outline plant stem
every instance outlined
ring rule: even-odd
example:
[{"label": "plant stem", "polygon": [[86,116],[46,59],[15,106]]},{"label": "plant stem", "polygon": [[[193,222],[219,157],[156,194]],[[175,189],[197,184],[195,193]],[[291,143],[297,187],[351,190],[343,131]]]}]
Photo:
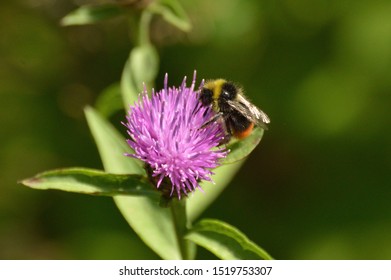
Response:
[{"label": "plant stem", "polygon": [[190,244],[191,243],[183,238],[186,233],[187,229],[186,206],[186,200],[184,199],[181,200],[173,199],[171,203],[171,213],[172,213],[175,232],[178,244],[183,260],[191,259]]},{"label": "plant stem", "polygon": [[153,16],[151,12],[146,9],[141,14],[139,21],[138,39],[138,43],[141,47],[141,45],[146,45],[150,44],[150,24]]}]

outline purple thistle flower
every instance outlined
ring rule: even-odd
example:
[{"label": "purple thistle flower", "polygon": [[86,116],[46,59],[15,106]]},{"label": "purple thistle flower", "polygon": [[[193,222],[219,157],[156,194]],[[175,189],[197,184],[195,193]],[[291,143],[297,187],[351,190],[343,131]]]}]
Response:
[{"label": "purple thistle flower", "polygon": [[182,194],[186,195],[198,188],[202,189],[199,184],[201,180],[212,181],[210,176],[214,173],[210,170],[219,166],[219,159],[226,157],[228,151],[223,148],[216,148],[223,140],[225,134],[222,125],[217,122],[202,126],[215,115],[214,111],[210,108],[202,105],[199,99],[199,91],[194,91],[196,76],[195,71],[191,87],[186,87],[186,76],[179,88],[172,87],[168,88],[168,77],[166,73],[163,89],[156,93],[152,89],[152,96],[148,97],[146,88],[133,107],[131,106],[126,117],[127,121],[125,125],[130,138],[126,141],[135,153],[126,155],[139,159],[145,162],[148,175],[157,188],[161,189],[166,196],[176,196],[180,199]]}]

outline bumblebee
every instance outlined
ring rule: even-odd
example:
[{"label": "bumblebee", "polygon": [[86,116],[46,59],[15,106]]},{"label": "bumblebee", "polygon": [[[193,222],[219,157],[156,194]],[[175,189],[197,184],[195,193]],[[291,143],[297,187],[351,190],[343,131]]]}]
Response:
[{"label": "bumblebee", "polygon": [[233,83],[222,79],[218,79],[216,80],[211,80],[206,82],[200,92],[200,100],[204,106],[210,106],[216,112],[215,116],[204,124],[203,127],[211,123],[220,119],[223,121],[224,128],[226,132],[226,138],[224,142],[228,142],[232,136],[238,139],[243,139],[250,135],[255,125],[262,127],[263,129],[267,129],[267,125],[270,121],[269,117],[261,110],[246,99],[242,89]]}]

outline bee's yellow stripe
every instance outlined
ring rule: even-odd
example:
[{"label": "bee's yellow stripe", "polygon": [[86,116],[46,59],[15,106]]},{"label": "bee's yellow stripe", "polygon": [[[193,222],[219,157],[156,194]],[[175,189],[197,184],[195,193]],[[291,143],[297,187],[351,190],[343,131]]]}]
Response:
[{"label": "bee's yellow stripe", "polygon": [[222,87],[224,83],[226,83],[227,82],[223,79],[218,79],[214,81],[213,94],[213,99],[216,100],[218,99],[222,91]]},{"label": "bee's yellow stripe", "polygon": [[226,80],[222,79],[218,79],[214,80],[211,80],[206,82],[204,86],[204,87],[209,89],[213,92],[213,96],[212,97],[213,101],[212,106],[215,111],[219,111],[220,110],[219,108],[218,101],[222,91],[222,87],[225,82],[226,84]]}]

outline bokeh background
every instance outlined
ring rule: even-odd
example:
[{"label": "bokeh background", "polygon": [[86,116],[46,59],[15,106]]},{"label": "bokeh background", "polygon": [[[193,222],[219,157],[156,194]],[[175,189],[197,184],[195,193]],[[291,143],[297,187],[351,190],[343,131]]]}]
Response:
[{"label": "bokeh background", "polygon": [[[187,0],[182,2],[194,25],[190,34],[180,32],[157,17],[153,22],[152,39],[159,50],[161,62],[157,85],[161,85],[163,74],[169,72],[171,83],[176,84],[196,69],[201,78],[227,78],[243,85],[250,99],[270,116],[271,124],[261,143],[229,186],[203,216],[223,220],[237,227],[277,259],[391,259],[391,47],[391,2],[387,0],[261,0]],[[110,198],[89,196],[53,191],[37,191],[22,187],[17,181],[48,169],[76,166],[103,168],[83,114],[83,107],[94,103],[101,92],[119,80],[123,66],[134,41],[134,32],[123,17],[88,26],[61,27],[59,23],[61,18],[79,5],[94,2],[82,0],[13,0],[2,2],[0,10],[0,259],[147,259],[158,257],[141,242],[122,217]],[[121,112],[112,119],[124,133],[119,123],[125,114]],[[199,250],[199,258],[215,258],[203,250]]]}]

